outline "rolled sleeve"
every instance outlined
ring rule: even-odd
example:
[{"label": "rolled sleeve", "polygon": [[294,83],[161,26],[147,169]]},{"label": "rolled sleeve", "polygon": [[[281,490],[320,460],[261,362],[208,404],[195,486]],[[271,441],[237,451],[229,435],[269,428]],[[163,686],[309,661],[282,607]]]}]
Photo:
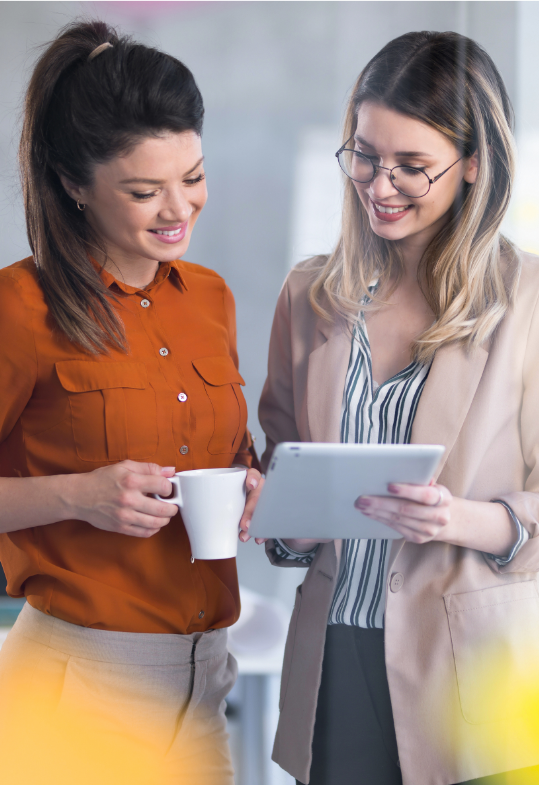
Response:
[{"label": "rolled sleeve", "polygon": [[286,546],[284,542],[278,539],[270,539],[265,543],[266,553],[270,562],[273,566],[284,567],[290,567],[309,568],[318,550],[318,546],[306,553],[296,552]]},{"label": "rolled sleeve", "polygon": [[485,553],[485,556],[496,563],[499,567],[504,567],[510,564],[514,559],[522,547],[529,540],[529,534],[515,514],[513,510],[507,503],[500,499],[493,499],[491,503],[497,503],[503,506],[507,511],[515,526],[517,537],[515,542],[509,554],[505,557],[499,556],[489,553]]}]

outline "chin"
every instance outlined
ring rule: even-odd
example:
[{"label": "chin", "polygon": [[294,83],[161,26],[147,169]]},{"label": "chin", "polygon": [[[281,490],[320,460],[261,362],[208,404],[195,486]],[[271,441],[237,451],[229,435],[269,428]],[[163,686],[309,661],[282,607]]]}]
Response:
[{"label": "chin", "polygon": [[382,238],[387,240],[394,241],[401,240],[410,235],[412,232],[399,230],[395,225],[389,225],[381,227],[377,226],[376,227],[371,223],[371,228],[376,235]]},{"label": "chin", "polygon": [[184,239],[176,244],[169,245],[159,243],[157,248],[153,247],[150,249],[146,248],[144,255],[151,259],[155,259],[161,262],[171,262],[181,258],[187,251],[189,246],[189,241],[186,242],[186,238],[182,238]]}]

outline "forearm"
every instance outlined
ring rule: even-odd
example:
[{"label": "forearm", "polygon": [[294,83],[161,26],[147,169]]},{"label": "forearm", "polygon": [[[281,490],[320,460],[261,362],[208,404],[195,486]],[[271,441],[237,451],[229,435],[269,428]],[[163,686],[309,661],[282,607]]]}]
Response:
[{"label": "forearm", "polygon": [[488,502],[479,502],[458,498],[453,498],[451,504],[451,517],[450,522],[442,531],[436,539],[456,545],[500,556],[506,556],[511,550],[517,537],[515,526],[506,509],[500,504]]},{"label": "forearm", "polygon": [[67,520],[73,517],[73,510],[69,502],[72,486],[76,475],[58,475],[54,476],[19,478],[0,478],[0,533],[21,530],[36,526],[40,526],[63,520]]}]

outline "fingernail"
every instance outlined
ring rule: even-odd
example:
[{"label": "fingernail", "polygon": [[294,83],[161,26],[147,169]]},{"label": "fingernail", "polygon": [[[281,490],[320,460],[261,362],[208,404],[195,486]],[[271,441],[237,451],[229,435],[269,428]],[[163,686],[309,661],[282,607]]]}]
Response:
[{"label": "fingernail", "polygon": [[243,521],[244,527],[248,529],[250,525],[251,521],[250,519]]},{"label": "fingernail", "polygon": [[175,473],[176,470],[174,465],[169,467],[162,467],[161,471],[164,472],[170,473],[171,472]]},{"label": "fingernail", "polygon": [[240,540],[243,542],[247,542],[250,538],[245,531],[240,534]]},{"label": "fingernail", "polygon": [[356,508],[362,510],[366,510],[370,508],[371,504],[370,500],[361,497],[356,500],[355,505]]},{"label": "fingernail", "polygon": [[390,483],[389,485],[388,483],[388,489],[390,493],[400,493],[402,485],[394,483]]},{"label": "fingernail", "polygon": [[250,480],[250,484],[249,482],[251,488],[256,489],[259,483],[258,482],[255,478],[254,478]]}]

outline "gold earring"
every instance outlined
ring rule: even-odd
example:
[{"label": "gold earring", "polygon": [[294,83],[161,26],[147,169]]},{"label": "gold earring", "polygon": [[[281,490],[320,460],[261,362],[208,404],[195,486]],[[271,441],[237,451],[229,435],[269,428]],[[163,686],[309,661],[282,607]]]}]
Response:
[{"label": "gold earring", "polygon": [[78,210],[83,211],[85,210],[86,206],[86,204],[81,204],[79,200],[76,201]]}]

